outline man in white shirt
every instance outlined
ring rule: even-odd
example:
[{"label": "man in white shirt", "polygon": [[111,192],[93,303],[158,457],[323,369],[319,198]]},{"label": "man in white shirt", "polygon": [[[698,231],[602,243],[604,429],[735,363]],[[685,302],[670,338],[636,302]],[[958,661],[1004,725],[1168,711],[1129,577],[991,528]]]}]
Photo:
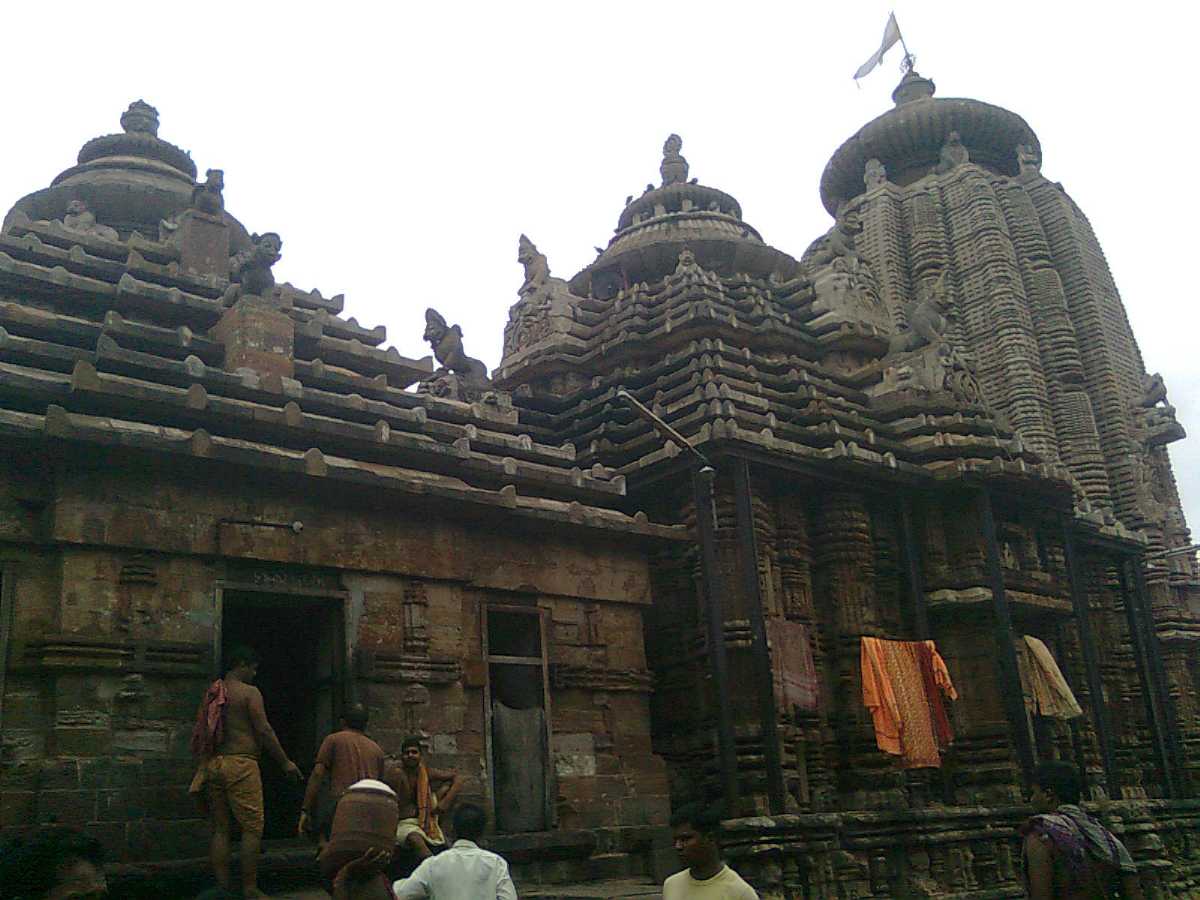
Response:
[{"label": "man in white shirt", "polygon": [[465,803],[459,805],[452,816],[456,840],[449,849],[423,860],[410,877],[394,882],[393,889],[397,900],[513,900],[519,900],[505,860],[496,854],[478,847],[476,842],[484,832],[487,819],[485,811],[477,805]]},{"label": "man in white shirt", "polygon": [[663,900],[758,900],[759,896],[737,873],[722,861],[718,841],[720,821],[718,814],[698,803],[681,807],[671,818],[675,848],[687,868],[667,878],[663,887]]}]

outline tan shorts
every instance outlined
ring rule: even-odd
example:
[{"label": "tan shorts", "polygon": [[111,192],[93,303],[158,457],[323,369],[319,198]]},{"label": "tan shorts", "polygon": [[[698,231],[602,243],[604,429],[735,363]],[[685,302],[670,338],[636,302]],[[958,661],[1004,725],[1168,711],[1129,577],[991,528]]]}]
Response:
[{"label": "tan shorts", "polygon": [[245,832],[261,835],[264,829],[264,805],[261,776],[258,762],[255,758],[247,756],[224,756],[218,755],[203,762],[197,772],[190,789],[193,794],[205,790],[210,812],[219,823],[227,810]]}]

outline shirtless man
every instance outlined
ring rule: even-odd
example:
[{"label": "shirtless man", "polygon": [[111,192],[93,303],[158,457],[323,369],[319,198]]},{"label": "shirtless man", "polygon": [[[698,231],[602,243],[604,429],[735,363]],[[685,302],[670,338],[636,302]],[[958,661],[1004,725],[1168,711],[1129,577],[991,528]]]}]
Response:
[{"label": "shirtless man", "polygon": [[399,796],[399,823],[397,831],[397,843],[409,847],[421,860],[431,856],[434,848],[444,846],[445,840],[437,820],[438,814],[451,808],[462,787],[462,779],[455,771],[429,768],[423,761],[422,740],[419,736],[409,736],[401,743],[401,764],[390,769],[385,780]]},{"label": "shirtless man", "polygon": [[257,890],[257,868],[264,822],[264,809],[261,778],[258,759],[265,750],[292,780],[300,781],[302,777],[299,767],[288,758],[266,716],[261,692],[252,684],[258,669],[258,654],[246,647],[234,647],[229,656],[229,668],[223,680],[225,695],[223,735],[214,755],[202,760],[192,787],[193,794],[204,788],[212,834],[211,861],[216,879],[222,888],[230,890],[231,832],[232,821],[236,820],[241,829],[241,869],[243,896],[247,898],[265,897]]}]

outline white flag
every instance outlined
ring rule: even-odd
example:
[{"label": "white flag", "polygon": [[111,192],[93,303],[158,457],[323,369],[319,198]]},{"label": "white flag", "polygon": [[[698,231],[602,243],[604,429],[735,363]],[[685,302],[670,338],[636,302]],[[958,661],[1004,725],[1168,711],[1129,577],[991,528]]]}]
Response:
[{"label": "white flag", "polygon": [[880,47],[865,63],[860,66],[853,76],[855,80],[862,78],[879,65],[887,51],[900,39],[900,32],[893,12],[887,22]]}]

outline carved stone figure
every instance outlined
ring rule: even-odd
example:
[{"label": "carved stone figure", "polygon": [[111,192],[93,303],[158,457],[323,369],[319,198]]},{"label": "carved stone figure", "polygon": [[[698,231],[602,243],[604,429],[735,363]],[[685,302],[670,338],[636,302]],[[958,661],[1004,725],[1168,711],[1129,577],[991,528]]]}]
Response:
[{"label": "carved stone figure", "polygon": [[838,211],[834,226],[826,236],[815,243],[816,249],[810,251],[805,260],[814,268],[831,264],[836,258],[845,260],[851,271],[858,271],[861,262],[856,249],[855,236],[861,229],[857,215],[843,205]]},{"label": "carved stone figure", "polygon": [[230,262],[231,279],[232,283],[225,297],[227,304],[245,294],[268,296],[273,292],[275,281],[271,268],[281,257],[282,240],[277,233],[270,232],[260,235],[256,234],[252,235],[253,246],[232,256]]},{"label": "carved stone figure", "polygon": [[939,162],[935,168],[935,173],[944,174],[969,161],[969,154],[967,148],[962,144],[959,132],[951,130],[941,150]]},{"label": "carved stone figure", "polygon": [[462,345],[462,331],[459,325],[448,326],[446,321],[434,308],[427,308],[426,313],[426,326],[423,338],[433,348],[435,357],[444,369],[474,380],[487,381],[487,368],[482,362],[466,355]]},{"label": "carved stone figure", "polygon": [[485,392],[492,388],[485,364],[481,361],[466,355],[462,343],[462,331],[459,325],[450,326],[434,308],[428,308],[425,313],[426,323],[423,339],[430,344],[441,367],[428,379],[419,386],[418,391],[438,396],[470,402],[480,399]]},{"label": "carved stone figure", "polygon": [[663,152],[663,158],[660,168],[663,187],[673,184],[687,183],[689,166],[686,160],[680,153],[682,141],[679,135],[671,134],[664,143]]},{"label": "carved stone figure", "polygon": [[925,297],[908,308],[907,313],[908,328],[892,336],[889,345],[889,353],[911,351],[922,347],[941,343],[955,314],[951,300],[945,286],[946,271],[944,269]]},{"label": "carved stone figure", "polygon": [[94,214],[88,208],[84,201],[77,199],[70,202],[62,222],[63,227],[67,230],[82,234],[87,234],[113,241],[119,240],[118,232],[113,228],[98,223]]},{"label": "carved stone figure", "polygon": [[536,247],[525,234],[521,234],[519,240],[518,261],[524,266],[525,274],[525,280],[518,292],[522,297],[536,292],[545,286],[549,277],[549,268],[546,256],[538,251]]},{"label": "carved stone figure", "polygon": [[547,259],[525,235],[520,236],[518,260],[524,266],[525,278],[518,292],[520,300],[510,308],[508,324],[504,327],[504,357],[542,341],[553,333],[565,331],[573,319],[573,307],[566,281],[551,276]]},{"label": "carved stone figure", "polygon": [[224,208],[223,193],[223,170],[217,169],[209,169],[206,173],[206,181],[195,186],[192,193],[191,202],[192,208],[211,215],[220,215]]},{"label": "carved stone figure", "polygon": [[1030,144],[1021,144],[1016,146],[1016,153],[1020,175],[1032,175],[1040,173],[1041,159],[1040,154]]},{"label": "carved stone figure", "polygon": [[887,179],[887,173],[886,168],[880,160],[872,158],[865,163],[864,178],[864,182],[867,190],[869,191],[879,187],[886,183]]},{"label": "carved stone figure", "polygon": [[1141,407],[1153,407],[1161,402],[1165,404],[1167,399],[1167,393],[1162,375],[1158,373],[1147,373],[1142,376],[1141,382],[1143,393],[1140,403]]},{"label": "carved stone figure", "polygon": [[1164,381],[1160,373],[1146,374],[1141,377],[1142,395],[1133,409],[1133,426],[1135,438],[1147,449],[1179,440],[1186,436],[1186,432],[1181,424],[1176,420],[1176,409],[1167,402],[1167,393]]}]

